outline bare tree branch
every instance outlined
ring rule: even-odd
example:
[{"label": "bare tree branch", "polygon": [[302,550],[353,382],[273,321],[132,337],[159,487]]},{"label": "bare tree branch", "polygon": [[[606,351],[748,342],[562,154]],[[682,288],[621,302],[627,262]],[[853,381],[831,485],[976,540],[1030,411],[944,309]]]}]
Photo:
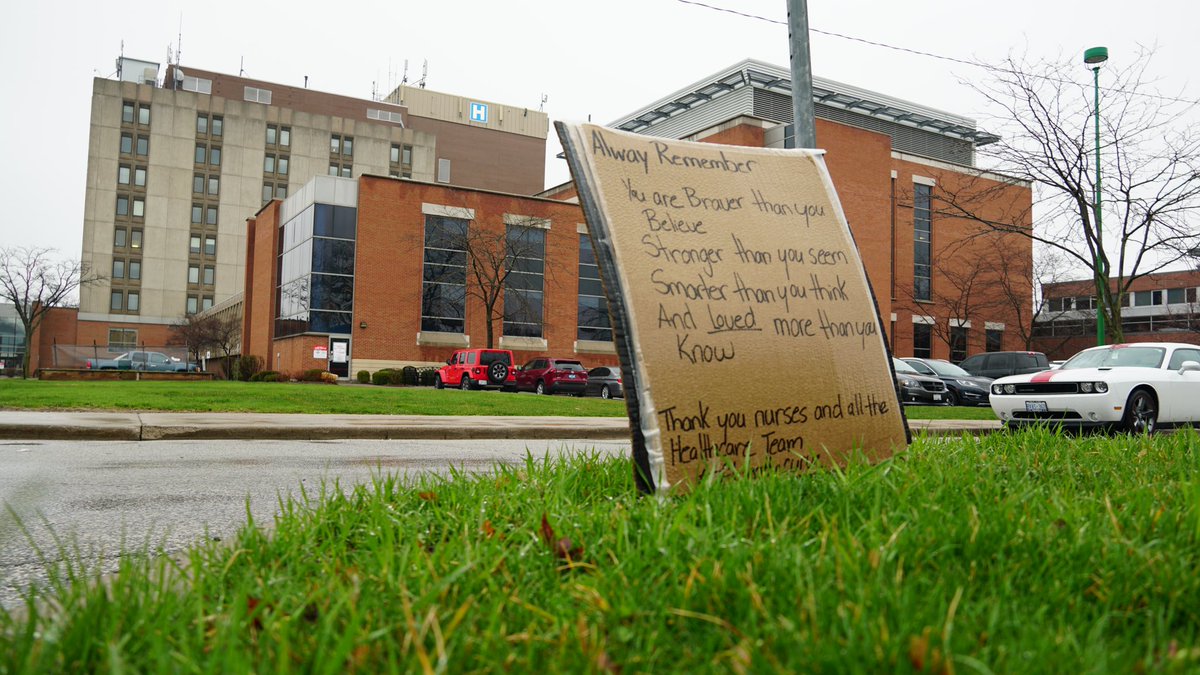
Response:
[{"label": "bare tree branch", "polygon": [[12,247],[0,249],[0,298],[15,305],[16,311],[23,325],[26,349],[22,365],[22,375],[28,378],[31,351],[37,347],[33,343],[33,334],[49,310],[66,304],[80,286],[98,282],[102,277],[92,274],[90,270],[78,261],[70,260],[55,260],[55,249],[34,247]]}]

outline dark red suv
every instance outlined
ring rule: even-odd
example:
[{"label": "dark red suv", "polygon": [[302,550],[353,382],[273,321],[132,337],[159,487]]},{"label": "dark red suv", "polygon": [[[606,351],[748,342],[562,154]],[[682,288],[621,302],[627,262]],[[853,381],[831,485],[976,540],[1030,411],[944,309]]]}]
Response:
[{"label": "dark red suv", "polygon": [[588,373],[579,360],[549,358],[535,358],[516,370],[516,385],[518,390],[529,390],[541,394],[570,393],[580,397],[584,394],[588,380]]},{"label": "dark red suv", "polygon": [[449,386],[463,389],[502,388],[515,390],[516,383],[513,366],[513,354],[510,350],[487,349],[466,349],[457,351],[435,375],[435,387],[439,389]]}]

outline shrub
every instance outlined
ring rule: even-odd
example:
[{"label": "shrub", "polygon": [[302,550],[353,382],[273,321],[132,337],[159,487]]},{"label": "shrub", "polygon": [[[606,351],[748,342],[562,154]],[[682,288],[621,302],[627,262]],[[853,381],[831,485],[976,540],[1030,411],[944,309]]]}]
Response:
[{"label": "shrub", "polygon": [[254,355],[242,355],[235,360],[233,366],[234,379],[241,381],[251,381],[251,378],[263,369],[263,362],[262,358]]},{"label": "shrub", "polygon": [[249,377],[248,381],[253,382],[272,382],[287,381],[287,377],[278,372],[266,370],[268,371],[258,371]]},{"label": "shrub", "polygon": [[371,375],[369,371],[365,370],[361,370],[357,372],[356,378],[358,383],[363,384],[367,384],[371,382]]},{"label": "shrub", "polygon": [[418,384],[418,378],[417,367],[411,366],[405,366],[402,370],[402,384],[409,386],[414,386]]},{"label": "shrub", "polygon": [[371,379],[372,383],[376,385],[387,385],[391,383],[391,375],[392,371],[389,369],[382,369],[372,374]]},{"label": "shrub", "polygon": [[337,384],[339,379],[337,375],[331,372],[325,371],[321,373],[321,381],[325,383],[332,384]]},{"label": "shrub", "polygon": [[435,381],[435,377],[439,368],[433,367],[426,367],[424,368],[418,369],[418,381],[421,386],[433,386]]},{"label": "shrub", "polygon": [[323,382],[325,370],[318,368],[314,369],[309,369],[304,371],[297,379],[302,382]]},{"label": "shrub", "polygon": [[389,384],[399,386],[404,384],[403,377],[403,372],[400,370],[389,369],[389,374],[390,376],[389,380]]}]

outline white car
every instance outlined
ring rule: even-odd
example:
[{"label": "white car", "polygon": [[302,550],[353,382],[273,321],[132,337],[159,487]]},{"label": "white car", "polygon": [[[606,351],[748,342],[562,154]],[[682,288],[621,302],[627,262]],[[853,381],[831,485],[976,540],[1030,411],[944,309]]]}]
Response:
[{"label": "white car", "polygon": [[1118,425],[1129,432],[1151,433],[1161,424],[1186,424],[1200,422],[1200,346],[1182,343],[1130,343],[1091,348],[1080,352],[1057,369],[1000,378],[992,382],[990,402],[994,413],[1010,427],[1034,423],[1048,423],[1087,427]]}]

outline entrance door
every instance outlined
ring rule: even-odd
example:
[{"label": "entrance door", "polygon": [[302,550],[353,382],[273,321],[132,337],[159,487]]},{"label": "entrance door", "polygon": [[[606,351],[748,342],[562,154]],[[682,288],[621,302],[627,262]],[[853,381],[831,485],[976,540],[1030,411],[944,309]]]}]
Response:
[{"label": "entrance door", "polygon": [[341,378],[349,378],[349,338],[335,337],[330,337],[329,342],[329,371]]}]

